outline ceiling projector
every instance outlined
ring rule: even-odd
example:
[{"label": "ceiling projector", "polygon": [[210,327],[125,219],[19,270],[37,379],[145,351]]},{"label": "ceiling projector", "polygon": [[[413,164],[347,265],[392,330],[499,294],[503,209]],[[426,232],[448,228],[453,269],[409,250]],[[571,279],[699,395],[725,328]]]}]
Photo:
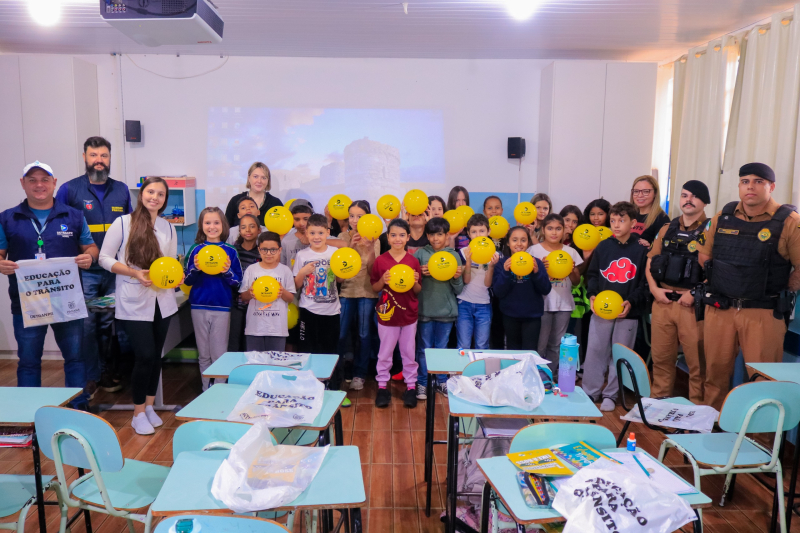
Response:
[{"label": "ceiling projector", "polygon": [[224,24],[215,7],[209,0],[99,0],[101,14],[104,20],[134,41],[147,46],[203,44],[221,43]]}]

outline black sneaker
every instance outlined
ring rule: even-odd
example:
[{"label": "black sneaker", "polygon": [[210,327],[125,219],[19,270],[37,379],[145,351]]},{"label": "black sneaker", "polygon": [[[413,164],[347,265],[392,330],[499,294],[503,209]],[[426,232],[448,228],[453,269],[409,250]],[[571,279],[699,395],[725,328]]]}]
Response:
[{"label": "black sneaker", "polygon": [[391,401],[391,392],[386,388],[379,388],[377,392],[376,397],[375,403],[376,407],[381,408],[388,407]]},{"label": "black sneaker", "polygon": [[102,389],[107,392],[116,392],[120,391],[123,387],[121,381],[112,379],[110,375],[104,373],[97,385]]},{"label": "black sneaker", "polygon": [[88,400],[93,400],[98,388],[98,384],[94,381],[87,381],[83,391],[88,397]]},{"label": "black sneaker", "polygon": [[435,385],[435,389],[439,392],[445,396],[447,396],[447,382],[445,381],[443,382],[437,382]]},{"label": "black sneaker", "polygon": [[407,389],[403,395],[403,400],[405,407],[410,408],[415,408],[417,405],[416,389]]}]

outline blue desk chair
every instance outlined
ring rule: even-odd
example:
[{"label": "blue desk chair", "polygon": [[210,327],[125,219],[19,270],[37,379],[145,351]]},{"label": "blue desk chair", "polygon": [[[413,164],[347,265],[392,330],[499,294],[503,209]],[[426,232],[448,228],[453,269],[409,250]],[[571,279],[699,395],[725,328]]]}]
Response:
[{"label": "blue desk chair", "polygon": [[[616,343],[612,347],[612,356],[620,382],[619,393],[620,405],[628,411],[632,410],[627,407],[625,396],[625,388],[633,391],[643,424],[650,429],[666,433],[674,432],[679,433],[683,431],[664,427],[648,421],[641,399],[643,397],[651,397],[651,379],[647,365],[637,353],[622,344]],[[663,398],[664,401],[684,405],[695,405],[690,400],[680,397]],[[616,440],[617,447],[623,441],[631,422],[626,421]]]},{"label": "blue desk chair", "polygon": [[[36,494],[35,475],[17,475],[5,474],[0,476],[0,518],[5,518],[19,513],[15,522],[0,522],[0,530],[10,530],[23,533],[28,511],[37,503]],[[46,491],[55,488],[51,476],[42,476],[43,489]],[[59,491],[55,491],[57,496],[59,505],[62,515],[66,517],[67,509],[61,500]]]},{"label": "blue desk chair", "polygon": [[[185,423],[178,427],[173,436],[173,462],[177,460],[179,454],[186,451],[201,451],[230,449],[253,425],[237,422],[215,421],[196,420]],[[276,443],[274,436],[271,442]]]},{"label": "blue desk chair", "polygon": [[[719,427],[725,432],[700,434],[670,435],[661,445],[659,455],[660,462],[669,448],[676,448],[691,462],[694,474],[694,486],[700,491],[700,477],[708,475],[726,474],[721,505],[722,507],[733,475],[743,473],[774,473],[776,477],[776,494],[781,533],[786,533],[786,521],[782,469],[780,461],[781,434],[796,427],[800,419],[800,384],[788,382],[769,382],[748,383],[738,386],[727,395],[720,414]],[[774,433],[772,451],[747,437],[746,433]],[[772,521],[776,519],[774,511]]]},{"label": "blue desk chair", "polygon": [[[35,413],[35,425],[42,453],[55,462],[58,483],[53,485],[66,507],[74,507],[87,511],[99,512],[126,519],[130,533],[134,533],[133,521],[143,522],[145,533],[151,530],[152,516],[148,510],[146,514],[138,514],[133,511],[149,507],[158,494],[169,472],[168,467],[123,458],[118,435],[112,426],[104,419],[88,413],[60,407],[42,407]],[[79,478],[69,484],[63,465],[78,467]],[[59,528],[60,533],[65,533],[67,520],[64,509]],[[89,513],[84,512],[88,530],[90,526]],[[85,474],[84,469],[92,470]]]},{"label": "blue desk chair", "polygon": [[232,369],[228,377],[228,384],[250,385],[257,374],[263,371],[297,371],[294,368],[282,366],[261,364],[243,364]]},{"label": "blue desk chair", "polygon": [[[613,433],[605,427],[595,424],[571,423],[562,423],[552,422],[534,424],[527,426],[519,431],[513,438],[511,442],[509,453],[514,453],[563,445],[583,441],[598,449],[615,448],[616,444]],[[482,499],[481,512],[481,532],[488,531],[489,511],[492,515],[492,532],[496,533],[498,529],[498,511],[509,514],[502,502],[496,495],[488,481],[484,484]]]},{"label": "blue desk chair", "polygon": [[160,522],[156,528],[155,533],[168,533],[173,526],[179,521],[189,519],[194,521],[195,526],[199,525],[203,531],[213,532],[232,531],[239,533],[289,533],[290,530],[279,524],[273,521],[254,517],[234,516],[191,515],[169,517]]}]

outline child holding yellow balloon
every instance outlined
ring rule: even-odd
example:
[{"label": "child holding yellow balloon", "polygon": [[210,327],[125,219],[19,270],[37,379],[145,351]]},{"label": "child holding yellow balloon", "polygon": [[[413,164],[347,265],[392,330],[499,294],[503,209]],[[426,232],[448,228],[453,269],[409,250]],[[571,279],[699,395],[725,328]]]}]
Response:
[{"label": "child holding yellow balloon", "polygon": [[567,331],[572,312],[576,306],[572,294],[572,286],[580,281],[578,266],[584,262],[577,251],[563,244],[565,229],[564,219],[558,214],[553,213],[546,216],[542,222],[544,240],[527,251],[536,258],[541,259],[550,278],[551,291],[545,298],[538,347],[539,354],[551,362],[550,368],[554,376],[558,375],[559,357],[561,339]]},{"label": "child holding yellow balloon", "polygon": [[403,365],[403,375],[407,388],[403,396],[404,405],[411,408],[417,406],[416,389],[418,363],[415,359],[415,341],[417,326],[419,304],[417,295],[422,289],[419,281],[422,274],[419,261],[406,251],[410,228],[408,222],[399,218],[391,221],[387,229],[388,241],[391,247],[389,251],[380,255],[374,262],[370,275],[373,290],[379,294],[376,308],[380,341],[377,365],[377,374],[378,388],[375,405],[380,408],[389,406],[391,399],[391,393],[387,387],[390,377],[394,348],[399,344],[400,352]]},{"label": "child holding yellow balloon", "polygon": [[[589,296],[594,312],[591,318],[582,386],[585,392],[597,403],[602,396],[601,411],[613,411],[618,393],[618,380],[612,358],[612,344],[619,343],[632,349],[635,342],[639,317],[644,311],[648,287],[644,277],[648,250],[638,242],[638,236],[630,232],[636,222],[636,209],[630,202],[619,202],[610,208],[610,224],[615,237],[601,241],[595,250],[586,276]],[[607,384],[603,388],[606,372],[608,376]]]},{"label": "child holding yellow balloon", "polygon": [[[426,399],[426,391],[428,376],[424,348],[446,348],[454,324],[458,317],[458,305],[456,297],[462,292],[464,285],[461,276],[463,268],[459,254],[452,248],[447,246],[448,236],[450,228],[449,222],[443,218],[433,218],[426,223],[426,233],[430,244],[416,251],[415,255],[421,266],[422,278],[421,282],[422,290],[419,295],[419,312],[418,327],[422,346],[417,346],[416,357],[419,365],[417,383],[417,399]],[[438,381],[440,385],[446,382],[447,375],[441,375]]]},{"label": "child holding yellow balloon", "polygon": [[446,204],[443,198],[439,196],[433,195],[428,197],[429,204],[428,213],[428,218],[441,218],[446,210]]},{"label": "child holding yellow balloon", "polygon": [[[466,188],[462,186],[454,186],[449,193],[447,203],[447,211],[455,211],[461,216],[462,222],[462,228],[465,227],[467,221],[474,212],[469,206],[469,194]],[[469,245],[470,240],[465,229],[463,229],[458,232],[454,232],[456,235],[452,242],[452,247],[457,251]]]},{"label": "child holding yellow balloon", "polygon": [[[287,266],[280,263],[281,244],[279,234],[272,232],[264,232],[259,235],[257,241],[257,249],[260,256],[260,262],[250,265],[244,273],[240,289],[241,298],[247,305],[247,311],[245,333],[245,342],[247,351],[284,351],[288,334],[288,304],[293,301],[296,291],[293,273]],[[258,301],[265,298],[254,293],[254,284],[262,277],[271,277],[280,284],[280,290],[271,301]]]},{"label": "child holding yellow balloon", "polygon": [[[250,214],[244,214],[239,216],[239,232],[236,240],[232,243],[238,255],[243,272],[246,273],[248,267],[260,261],[257,240],[262,231],[257,216]],[[231,308],[230,327],[230,332],[227,352],[240,352],[245,350],[245,333],[247,306],[237,291],[235,291],[234,303]]]},{"label": "child holding yellow balloon", "polygon": [[[461,250],[465,265],[463,276],[464,288],[458,296],[458,318],[456,322],[457,342],[459,347],[469,349],[473,347],[473,337],[475,348],[481,350],[489,348],[489,341],[492,316],[492,308],[489,290],[491,286],[495,266],[499,260],[500,254],[496,252],[486,262],[484,257],[473,259],[472,247],[468,246]],[[476,239],[489,236],[489,222],[485,215],[475,214],[468,220],[467,229],[470,239]]]},{"label": "child holding yellow balloon", "polygon": [[[226,217],[218,207],[206,207],[198,216],[198,230],[195,240],[196,246],[187,259],[187,274],[184,283],[192,289],[189,295],[192,319],[198,350],[198,358],[201,374],[227,350],[230,328],[230,310],[232,303],[231,290],[239,287],[243,275],[238,255],[234,247],[224,242],[228,239],[229,229]],[[209,378],[202,378],[203,390],[208,388]]]},{"label": "child holding yellow balloon", "polygon": [[250,215],[255,217],[260,231],[266,231],[267,228],[260,223],[258,216],[260,211],[255,201],[250,197],[241,197],[238,202],[238,211],[237,215],[239,222],[237,225],[230,227],[229,235],[226,241],[228,244],[235,245],[239,235],[242,218],[246,215]]},{"label": "child holding yellow balloon", "polygon": [[532,245],[528,229],[520,225],[509,229],[506,245],[498,262],[503,267],[494,269],[492,288],[495,296],[499,301],[498,306],[503,316],[503,322],[506,335],[506,344],[508,350],[537,350],[542,316],[544,309],[544,297],[552,290],[549,277],[541,260],[532,257],[526,250]]}]

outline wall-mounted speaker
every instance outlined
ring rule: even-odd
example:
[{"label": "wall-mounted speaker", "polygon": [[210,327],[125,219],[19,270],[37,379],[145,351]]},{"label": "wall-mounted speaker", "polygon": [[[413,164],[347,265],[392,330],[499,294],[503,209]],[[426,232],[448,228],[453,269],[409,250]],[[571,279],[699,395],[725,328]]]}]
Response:
[{"label": "wall-mounted speaker", "polygon": [[129,120],[125,120],[125,140],[128,142],[141,142],[142,138],[141,131],[141,126],[140,121]]},{"label": "wall-mounted speaker", "polygon": [[508,137],[508,159],[520,159],[524,157],[526,152],[526,143],[524,138],[518,137]]}]

